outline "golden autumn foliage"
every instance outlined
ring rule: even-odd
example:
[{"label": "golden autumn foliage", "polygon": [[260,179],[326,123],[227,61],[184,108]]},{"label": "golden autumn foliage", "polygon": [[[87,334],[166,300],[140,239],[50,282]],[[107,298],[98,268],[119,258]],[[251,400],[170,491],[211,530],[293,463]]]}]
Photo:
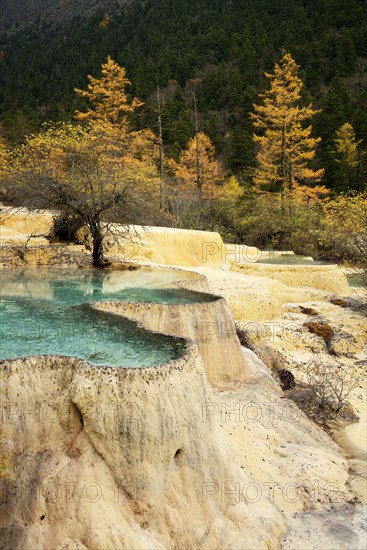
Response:
[{"label": "golden autumn foliage", "polygon": [[232,175],[225,181],[224,186],[224,193],[218,198],[221,200],[231,201],[235,201],[239,199],[243,195],[244,191],[243,187],[239,183],[236,177]]},{"label": "golden autumn foliage", "polygon": [[144,143],[140,143],[135,155],[127,157],[123,152],[119,155],[108,152],[101,154],[99,139],[91,129],[69,124],[61,124],[54,126],[45,126],[41,133],[30,135],[25,143],[14,152],[13,172],[14,179],[19,187],[18,195],[26,205],[34,208],[51,207],[62,211],[79,219],[90,231],[93,242],[93,260],[95,266],[103,264],[103,242],[110,222],[126,224],[132,208],[145,207],[149,204],[153,207],[157,193],[156,168],[149,164],[144,148]]},{"label": "golden autumn foliage", "polygon": [[88,75],[89,83],[86,90],[75,89],[76,93],[82,97],[87,99],[90,105],[89,109],[85,112],[77,111],[75,116],[77,120],[86,122],[91,134],[96,140],[96,146],[102,155],[119,163],[123,162],[126,167],[141,169],[143,164],[151,166],[157,159],[158,155],[157,144],[157,138],[151,130],[145,129],[138,131],[131,131],[128,116],[144,104],[136,98],[130,98],[126,90],[130,84],[124,69],[108,56],[107,62],[101,66],[102,77],[98,79]]},{"label": "golden autumn foliage", "polygon": [[335,148],[334,154],[336,163],[340,164],[348,170],[354,170],[358,167],[359,161],[359,155],[358,148],[362,141],[363,140],[356,140],[355,133],[353,127],[350,123],[346,122],[336,131],[334,140]]},{"label": "golden autumn foliage", "polygon": [[326,187],[321,185],[317,185],[312,187],[303,185],[300,185],[295,181],[293,192],[293,197],[297,203],[305,203],[309,204],[312,203],[316,203],[325,198],[329,195],[329,191]]},{"label": "golden autumn foliage", "polygon": [[324,206],[324,223],[327,240],[333,244],[346,258],[360,260],[365,264],[367,263],[367,192],[353,195],[340,195],[336,198],[327,202]]},{"label": "golden autumn foliage", "polygon": [[177,163],[171,159],[168,163],[169,167],[177,180],[182,186],[184,191],[197,194],[203,198],[217,198],[223,191],[223,186],[225,179],[225,175],[224,170],[220,162],[215,159],[215,149],[209,137],[203,132],[198,132],[189,142],[187,148],[181,152]]},{"label": "golden autumn foliage", "polygon": [[312,170],[311,163],[315,156],[315,148],[320,139],[312,137],[312,127],[308,122],[316,112],[311,105],[302,107],[300,103],[301,99],[302,81],[299,76],[299,68],[289,53],[285,52],[280,62],[275,65],[273,74],[265,74],[271,86],[265,93],[260,95],[261,103],[253,105],[254,111],[251,115],[255,129],[254,140],[257,145],[257,158],[258,166],[254,176],[254,181],[257,186],[274,191],[280,189],[284,200],[295,187],[319,181],[323,174],[323,170]]},{"label": "golden autumn foliage", "polygon": [[9,156],[10,154],[4,140],[0,137],[0,179],[1,179],[7,175],[9,168]]},{"label": "golden autumn foliage", "polygon": [[363,155],[360,149],[362,140],[357,140],[353,126],[349,122],[345,122],[335,133],[334,138],[334,147],[332,152],[333,158],[335,164],[334,169],[334,185],[338,190],[347,191],[353,189],[363,190],[364,186],[363,181],[365,178],[362,162]]},{"label": "golden autumn foliage", "polygon": [[[25,144],[15,151],[13,167],[24,173],[31,172],[36,175],[66,182],[71,186],[76,185],[85,186],[85,197],[90,192],[97,192],[102,195],[109,191],[109,184],[115,188],[117,183],[122,185],[133,180],[136,188],[143,192],[150,187],[155,187],[157,172],[150,155],[150,136],[147,132],[147,139],[139,133],[139,137],[134,137],[134,146],[127,154],[125,150],[121,150],[119,154],[100,150],[100,138],[91,130],[70,124],[61,123],[55,126],[46,124],[41,132],[28,136]],[[94,178],[102,180],[98,184],[98,189],[93,189]]]},{"label": "golden autumn foliage", "polygon": [[77,120],[87,122],[91,127],[95,126],[107,132],[113,132],[116,138],[123,139],[129,130],[128,115],[144,104],[139,99],[130,97],[125,89],[131,84],[126,75],[126,70],[109,56],[106,63],[102,64],[101,74],[103,75],[99,79],[92,76],[88,75],[89,82],[86,91],[75,87],[75,92],[81,97],[86,99],[91,106],[86,112],[77,111],[75,117]]},{"label": "golden autumn foliage", "polygon": [[101,21],[99,25],[100,30],[101,29],[107,29],[111,21],[111,16],[107,13],[105,13],[102,20]]}]

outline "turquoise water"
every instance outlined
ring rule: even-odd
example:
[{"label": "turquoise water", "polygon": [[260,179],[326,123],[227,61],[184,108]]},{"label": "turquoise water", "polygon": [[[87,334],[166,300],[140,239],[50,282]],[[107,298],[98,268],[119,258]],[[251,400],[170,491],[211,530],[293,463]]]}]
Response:
[{"label": "turquoise water", "polygon": [[[279,256],[275,256],[274,253],[266,251],[262,251],[262,255],[260,259],[255,262],[257,263],[279,265],[334,265],[338,262],[316,261],[312,261],[309,257],[305,256],[288,254],[284,254]],[[349,286],[356,289],[360,288],[364,288],[365,285],[362,274],[355,272],[351,272],[346,275],[348,282]]]},{"label": "turquoise water", "polygon": [[94,365],[123,366],[129,367],[159,365],[183,354],[184,341],[170,337],[146,332],[131,321],[115,315],[94,310],[89,303],[101,300],[124,300],[184,304],[213,300],[210,296],[174,287],[174,278],[163,271],[161,277],[155,272],[109,272],[99,270],[62,270],[58,272],[43,270],[28,270],[24,272],[4,272],[0,296],[0,332],[1,340],[0,359],[7,359],[45,354],[71,356],[86,360]]},{"label": "turquoise water", "polygon": [[330,263],[321,261],[316,261],[310,258],[310,257],[292,254],[288,254],[276,255],[272,252],[262,251],[260,259],[255,262],[257,263],[279,265],[330,265]]},{"label": "turquoise water", "polygon": [[364,288],[365,284],[363,275],[360,273],[349,273],[346,275],[348,282],[349,286],[352,288]]}]

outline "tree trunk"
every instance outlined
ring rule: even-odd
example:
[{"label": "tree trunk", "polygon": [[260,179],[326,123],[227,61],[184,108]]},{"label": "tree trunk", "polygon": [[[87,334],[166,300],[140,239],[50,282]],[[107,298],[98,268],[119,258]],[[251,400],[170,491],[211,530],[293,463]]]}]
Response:
[{"label": "tree trunk", "polygon": [[157,76],[157,99],[158,121],[158,128],[159,132],[158,136],[159,138],[159,164],[160,186],[160,209],[163,209],[164,206],[163,201],[163,190],[164,168],[164,155],[163,140],[162,121],[162,117],[160,95],[160,90]]},{"label": "tree trunk", "polygon": [[286,133],[285,122],[282,126],[281,139],[281,176],[282,180],[281,201],[281,209],[284,214],[286,210],[287,187],[288,183],[286,169]]},{"label": "tree trunk", "polygon": [[103,237],[101,229],[99,223],[94,223],[91,225],[92,243],[93,247],[92,249],[93,267],[100,267],[104,264],[103,249]]},{"label": "tree trunk", "polygon": [[293,196],[293,192],[292,194],[293,188],[293,166],[291,158],[289,159],[288,178],[288,210],[289,216],[293,216],[293,201],[292,203]]},{"label": "tree trunk", "polygon": [[198,121],[197,102],[196,95],[193,91],[192,93],[194,101],[195,122],[196,144],[196,183],[199,196],[201,196],[202,190],[202,178],[200,172],[200,163],[199,142],[198,130],[199,131],[198,125]]}]

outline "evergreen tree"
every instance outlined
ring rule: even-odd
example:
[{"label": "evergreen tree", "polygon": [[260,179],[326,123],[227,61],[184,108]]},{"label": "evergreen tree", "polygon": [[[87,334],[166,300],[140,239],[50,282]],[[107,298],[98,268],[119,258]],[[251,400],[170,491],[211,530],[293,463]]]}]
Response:
[{"label": "evergreen tree", "polygon": [[260,131],[254,134],[254,141],[258,144],[257,157],[258,166],[254,176],[254,183],[274,191],[280,190],[282,195],[282,202],[284,207],[292,191],[301,184],[320,181],[324,170],[315,170],[310,166],[315,156],[315,148],[320,139],[312,137],[312,126],[306,123],[316,114],[311,105],[301,107],[301,92],[303,84],[299,76],[299,68],[289,53],[285,52],[280,62],[275,65],[273,74],[265,73],[270,83],[270,87],[265,93],[260,95],[262,102],[254,105],[254,111],[251,115],[255,129]]},{"label": "evergreen tree", "polygon": [[[247,115],[265,83],[260,76],[264,71],[271,72],[281,46],[295,55],[302,68],[302,79],[305,83],[304,98],[322,110],[313,121],[314,133],[323,139],[317,153],[319,165],[325,168],[324,180],[332,189],[334,178],[333,139],[335,131],[346,121],[350,121],[363,143],[360,147],[362,156],[366,154],[367,132],[367,118],[366,105],[367,21],[362,0],[348,0],[347,10],[345,0],[294,0],[290,3],[283,0],[203,0],[196,2],[189,0],[147,0],[143,2],[116,2],[98,1],[99,10],[85,10],[80,17],[60,19],[59,6],[51,19],[49,7],[37,22],[32,21],[0,36],[0,120],[3,124],[2,134],[11,143],[22,143],[26,134],[37,131],[45,120],[70,121],[76,109],[86,111],[87,98],[73,95],[73,88],[87,89],[87,74],[95,75],[109,53],[119,63],[123,62],[132,83],[131,94],[146,102],[140,114],[128,113],[132,130],[147,127],[157,130],[155,112],[149,109],[149,99],[155,93],[157,73],[162,91],[163,139],[167,156],[174,156],[176,162],[192,133],[192,101],[186,85],[193,79],[201,79],[197,91],[200,128],[210,137],[227,168],[238,174],[248,173],[255,162],[251,123]],[[30,3],[23,0],[10,0],[13,5]],[[177,82],[177,93],[172,93],[172,81]],[[251,133],[251,138],[242,139],[242,132]],[[48,0],[48,4],[59,4],[58,0]],[[78,0],[78,6],[88,0]]]}]

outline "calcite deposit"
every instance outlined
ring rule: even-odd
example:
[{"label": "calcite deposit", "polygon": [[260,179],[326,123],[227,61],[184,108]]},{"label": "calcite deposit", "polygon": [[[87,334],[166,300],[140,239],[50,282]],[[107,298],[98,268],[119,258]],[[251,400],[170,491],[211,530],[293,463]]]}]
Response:
[{"label": "calcite deposit", "polygon": [[[185,305],[143,304],[104,302],[94,306],[129,318],[152,330],[187,339],[185,355],[162,366],[139,369],[93,367],[84,361],[62,357],[30,357],[2,362],[1,547],[7,550],[61,550],[204,549],[365,550],[366,400],[366,319],[362,311],[353,309],[351,299],[363,299],[364,291],[349,289],[345,275],[337,266],[285,266],[253,264],[263,254],[254,247],[225,245],[218,234],[152,227],[148,232],[138,228],[139,240],[124,258],[138,267],[143,264],[181,267],[178,286],[214,294],[209,302]],[[299,381],[298,367],[316,355],[322,361],[338,360],[358,378],[359,386],[349,400],[360,420],[349,424],[334,422],[327,433],[309,418],[282,391],[275,377],[279,368],[291,369]],[[38,261],[36,247],[16,252],[15,243],[23,246],[36,222],[43,232],[41,212],[28,227],[27,213],[21,212],[11,225],[2,222],[4,266],[49,263],[50,256],[58,261],[45,242]],[[85,265],[91,255],[83,246],[76,254],[67,247],[69,258],[62,265]],[[329,325],[333,330],[329,341],[306,327],[309,322]],[[112,256],[119,259],[123,245],[109,248]],[[132,285],[135,271],[128,274]],[[116,284],[112,275],[107,284]]]},{"label": "calcite deposit", "polygon": [[224,298],[214,297],[213,301],[200,303],[198,295],[198,303],[189,305],[122,302],[96,302],[95,307],[120,314],[137,321],[150,330],[174,336],[190,338],[196,345],[202,359],[209,382],[213,385],[222,385],[237,381],[244,381],[246,377],[246,364],[242,355],[240,343],[237,336],[235,323],[231,312]]},{"label": "calcite deposit", "polygon": [[207,405],[214,400],[196,347],[192,344],[183,358],[159,367],[140,369],[97,368],[71,358],[41,357],[2,362],[1,367],[6,389],[3,399],[4,452],[7,468],[2,490],[2,547],[11,549],[142,548],[262,548],[264,536],[275,544],[284,529],[279,511],[262,497],[259,507],[254,510],[250,503],[233,495],[233,487],[247,485],[252,479],[238,467],[229,449],[222,441],[211,416],[204,415]]}]

